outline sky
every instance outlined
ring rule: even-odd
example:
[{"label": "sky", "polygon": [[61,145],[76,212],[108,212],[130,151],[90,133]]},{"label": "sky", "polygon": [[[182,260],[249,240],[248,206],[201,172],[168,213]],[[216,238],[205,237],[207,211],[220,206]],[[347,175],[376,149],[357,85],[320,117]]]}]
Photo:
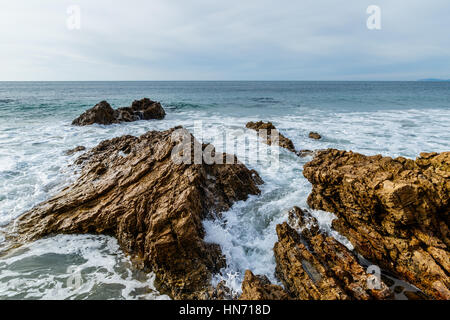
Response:
[{"label": "sky", "polygon": [[[0,81],[22,80],[26,81],[115,80],[415,80],[425,78],[450,78],[450,0],[345,0],[276,0],[225,0],[129,0],[125,1],[109,0],[0,0]],[[366,11],[371,4],[380,7],[381,30],[369,30],[366,22],[370,15]]]}]

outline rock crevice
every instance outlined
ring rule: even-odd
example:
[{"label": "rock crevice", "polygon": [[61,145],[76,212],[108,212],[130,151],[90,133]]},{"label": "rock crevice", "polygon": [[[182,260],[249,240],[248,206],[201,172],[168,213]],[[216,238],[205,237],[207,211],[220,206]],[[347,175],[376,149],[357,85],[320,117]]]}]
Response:
[{"label": "rock crevice", "polygon": [[283,283],[288,293],[296,299],[305,300],[356,300],[389,299],[394,295],[382,281],[372,286],[372,275],[368,274],[355,255],[335,239],[325,234],[321,231],[315,218],[308,211],[295,207],[289,213],[289,223],[278,224],[276,228],[278,240],[274,247],[274,253],[276,261],[276,275]]}]

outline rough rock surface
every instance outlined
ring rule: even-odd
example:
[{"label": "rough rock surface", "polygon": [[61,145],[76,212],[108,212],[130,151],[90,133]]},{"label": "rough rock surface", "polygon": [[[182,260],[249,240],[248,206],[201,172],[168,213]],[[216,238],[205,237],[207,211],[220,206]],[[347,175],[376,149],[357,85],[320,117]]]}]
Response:
[{"label": "rough rock surface", "polygon": [[277,285],[271,284],[269,280],[266,276],[254,275],[250,270],[246,270],[244,280],[242,284],[242,295],[240,296],[240,300],[287,300],[291,299],[287,293],[282,287]]},{"label": "rough rock surface", "polygon": [[366,258],[418,287],[426,294],[437,299],[450,299],[450,255],[448,250],[450,243],[449,235],[450,193],[450,152],[438,153],[422,153],[415,161],[401,157],[394,159],[380,155],[368,156],[356,153],[331,149],[318,152],[315,158],[304,166],[303,175],[314,185],[307,201],[310,207],[335,213],[338,217],[333,223],[333,227],[350,240],[360,254]]},{"label": "rough rock surface", "polygon": [[[249,122],[246,124],[246,128],[252,129],[258,132],[258,135],[264,139],[264,142],[268,144],[268,145],[277,144],[281,147],[285,148],[290,151],[296,153],[295,148],[293,142],[288,138],[279,133],[275,126],[270,122],[266,123],[262,121],[256,122]],[[276,136],[277,138],[274,142],[271,136]],[[266,131],[260,131],[264,129]]]},{"label": "rough rock surface", "polygon": [[115,109],[112,108],[108,102],[102,101],[90,109],[86,111],[72,122],[72,125],[84,126],[94,124],[94,123],[106,125],[123,122],[130,122],[139,120],[162,119],[165,117],[165,112],[160,103],[151,100],[147,98],[142,98],[144,99],[134,101],[130,107],[126,107]]},{"label": "rough rock surface", "polygon": [[308,136],[309,136],[309,138],[317,140],[321,139],[321,135],[319,133],[315,132],[310,132]]},{"label": "rough rock surface", "polygon": [[248,169],[235,158],[237,164],[190,164],[174,162],[171,154],[181,154],[179,143],[186,135],[191,137],[191,160],[193,155],[194,145],[200,145],[188,131],[180,127],[165,131],[150,131],[139,137],[128,135],[101,142],[98,146],[80,156],[76,162],[81,165],[81,174],[77,181],[49,200],[42,203],[23,215],[10,227],[15,236],[8,236],[18,244],[59,233],[93,233],[115,235],[124,251],[130,254],[138,265],[150,269],[156,273],[156,284],[159,290],[175,298],[203,298],[213,272],[217,272],[225,263],[218,245],[203,242],[204,233],[202,219],[211,218],[230,207],[235,201],[247,199],[248,195],[260,194],[258,186],[262,182],[257,173]]},{"label": "rough rock surface", "polygon": [[356,256],[343,245],[333,238],[321,232],[316,220],[306,211],[294,207],[289,213],[289,222],[277,225],[278,242],[274,245],[274,251],[276,262],[276,275],[283,283],[288,293],[294,298],[304,300],[345,300],[354,299],[358,300],[381,299],[388,299],[392,297],[392,293],[382,281],[374,284],[373,275],[367,273],[365,269],[359,262]]}]

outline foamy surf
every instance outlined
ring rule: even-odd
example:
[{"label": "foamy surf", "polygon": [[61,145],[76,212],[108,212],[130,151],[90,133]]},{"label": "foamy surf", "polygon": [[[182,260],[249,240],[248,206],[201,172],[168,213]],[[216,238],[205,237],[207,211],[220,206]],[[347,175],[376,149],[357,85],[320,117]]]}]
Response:
[{"label": "foamy surf", "polygon": [[[411,101],[412,107],[400,108],[385,106],[379,110],[366,110],[359,105],[329,107],[334,101],[321,105],[320,96],[309,97],[304,104],[305,92],[295,96],[291,91],[275,91],[273,87],[246,91],[239,90],[221,93],[222,88],[209,92],[206,88],[192,89],[187,83],[182,92],[168,93],[168,89],[152,89],[137,87],[125,95],[106,84],[103,89],[84,95],[88,87],[84,86],[74,93],[51,102],[48,110],[39,104],[28,106],[28,97],[15,100],[1,107],[0,128],[0,227],[10,223],[24,212],[54,195],[77,177],[77,167],[71,164],[78,155],[66,156],[65,151],[80,145],[91,148],[103,140],[126,134],[139,135],[149,130],[165,130],[181,124],[194,133],[194,121],[202,120],[204,142],[212,142],[218,151],[226,151],[223,131],[229,132],[229,139],[245,136],[251,146],[257,137],[244,130],[246,122],[258,120],[272,121],[281,132],[293,141],[297,149],[315,149],[334,148],[357,151],[369,155],[378,154],[414,158],[421,152],[440,152],[450,150],[450,109],[441,101],[424,110],[416,104],[428,105],[429,101]],[[0,299],[14,298],[33,299],[147,299],[168,298],[154,290],[151,275],[140,274],[118,248],[116,240],[107,236],[65,235],[40,240],[18,249],[6,257],[0,258]],[[270,154],[257,159],[256,151],[249,147],[235,149],[238,158],[260,174],[265,182],[261,187],[262,194],[237,203],[217,221],[205,221],[206,241],[218,243],[227,259],[227,266],[213,281],[225,280],[232,289],[239,293],[245,269],[250,269],[256,274],[263,274],[276,284],[273,246],[277,239],[275,228],[277,224],[286,221],[288,211],[294,206],[307,207],[306,199],[312,188],[302,173],[303,166],[312,157],[300,158],[285,150],[280,151],[280,162],[276,171],[271,164],[273,159]],[[102,98],[110,96],[115,107],[129,103],[135,98],[149,96],[177,108],[168,109],[164,121],[140,121],[108,126],[73,127],[70,121]],[[311,211],[323,229],[349,247],[348,241],[331,228],[332,214],[318,211]],[[83,281],[77,292],[67,287],[71,266],[81,270]],[[324,138],[318,141],[307,138],[309,131],[318,131]],[[27,113],[20,112],[24,107],[13,107],[20,102],[27,106]]]}]

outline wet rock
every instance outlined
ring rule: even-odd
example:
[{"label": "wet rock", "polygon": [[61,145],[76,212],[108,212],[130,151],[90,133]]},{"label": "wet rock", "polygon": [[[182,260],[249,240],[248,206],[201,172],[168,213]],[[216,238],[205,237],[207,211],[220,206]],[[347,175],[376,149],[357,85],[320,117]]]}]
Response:
[{"label": "wet rock", "polygon": [[139,120],[162,119],[165,117],[165,112],[160,103],[151,100],[147,98],[142,98],[144,99],[134,101],[130,107],[126,107],[114,109],[105,101],[100,102],[92,108],[86,111],[72,122],[72,125],[84,126],[94,124],[94,123],[106,125],[123,122],[130,122]]},{"label": "wet rock", "polygon": [[239,300],[287,300],[291,299],[287,293],[282,287],[277,285],[271,284],[269,280],[266,276],[254,275],[250,270],[246,270],[244,280],[242,284],[242,294]]},{"label": "wet rock", "polygon": [[207,293],[205,299],[212,300],[236,300],[239,296],[233,292],[228,286],[227,288],[225,281],[220,281],[216,287],[210,289]]},{"label": "wet rock", "polygon": [[381,273],[381,278],[384,283],[389,287],[391,287],[395,285],[395,281],[388,277],[382,274]]},{"label": "wet rock", "polygon": [[419,291],[404,291],[403,293],[407,298],[409,300],[428,300],[428,297],[421,292]]},{"label": "wet rock", "polygon": [[318,140],[322,138],[320,134],[316,132],[310,132],[308,136],[309,136],[309,138],[313,139]]},{"label": "wet rock", "polygon": [[314,151],[305,149],[301,149],[303,150],[299,150],[296,154],[300,157],[303,157],[310,156],[314,155]]},{"label": "wet rock", "polygon": [[86,150],[86,147],[82,146],[78,146],[74,148],[66,151],[65,154],[67,155],[71,155],[78,152]]},{"label": "wet rock", "polygon": [[310,207],[335,213],[338,217],[333,223],[333,227],[349,239],[359,253],[367,259],[420,288],[424,293],[437,299],[450,299],[450,257],[448,247],[450,243],[448,226],[450,209],[450,152],[421,154],[415,161],[401,157],[394,159],[380,155],[366,156],[356,153],[329,149],[318,152],[315,158],[304,166],[303,174],[314,186],[308,198]]},{"label": "wet rock", "polygon": [[266,123],[262,121],[256,122],[249,122],[246,124],[246,128],[252,129],[258,132],[258,135],[269,145],[275,144],[290,151],[296,153],[295,148],[293,142],[288,138],[279,133],[275,126],[270,122]]},{"label": "wet rock", "polygon": [[274,247],[274,251],[276,262],[276,275],[283,283],[288,293],[297,299],[306,300],[345,300],[354,299],[358,300],[381,299],[388,299],[392,297],[392,293],[383,282],[376,284],[380,287],[371,286],[373,276],[366,272],[365,268],[360,264],[356,256],[334,238],[326,235],[320,230],[316,220],[309,212],[294,207],[289,214],[289,223],[284,223],[276,226],[278,241]]},{"label": "wet rock", "polygon": [[[101,142],[98,146],[83,154],[75,162],[81,166],[81,176],[71,185],[49,200],[42,203],[24,214],[9,227],[9,240],[20,244],[54,234],[78,234],[89,233],[114,235],[122,248],[138,266],[152,270],[156,275],[155,284],[160,291],[174,298],[203,298],[208,289],[212,273],[218,272],[226,263],[218,245],[204,242],[203,219],[211,219],[228,209],[235,201],[246,200],[249,195],[260,194],[258,184],[262,182],[257,173],[248,169],[232,155],[218,154],[223,157],[234,157],[235,164],[195,164],[179,161],[172,156],[186,155],[189,160],[193,159],[195,147],[205,148],[185,129],[180,127],[165,131],[150,131],[139,137],[127,135]],[[179,147],[186,138],[192,139],[187,149]]]},{"label": "wet rock", "polygon": [[404,291],[402,290],[406,289],[402,286],[395,286],[394,288],[394,292],[398,294],[402,292]]},{"label": "wet rock", "polygon": [[95,123],[100,124],[107,125],[120,122],[116,118],[114,110],[107,101],[102,101],[97,104],[92,108],[86,111],[72,122],[72,125],[76,125],[81,126],[94,124]]}]

